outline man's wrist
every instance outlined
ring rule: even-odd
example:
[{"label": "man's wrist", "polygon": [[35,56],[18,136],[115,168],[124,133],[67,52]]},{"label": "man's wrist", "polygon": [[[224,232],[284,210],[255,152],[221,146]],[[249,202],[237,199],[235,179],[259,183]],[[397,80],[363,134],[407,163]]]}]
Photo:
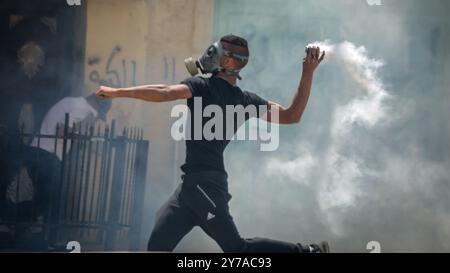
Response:
[{"label": "man's wrist", "polygon": [[302,77],[313,77],[314,71],[307,70],[303,70],[302,73]]},{"label": "man's wrist", "polygon": [[125,97],[126,94],[124,94],[128,92],[122,88],[116,88],[115,95],[115,97]]}]

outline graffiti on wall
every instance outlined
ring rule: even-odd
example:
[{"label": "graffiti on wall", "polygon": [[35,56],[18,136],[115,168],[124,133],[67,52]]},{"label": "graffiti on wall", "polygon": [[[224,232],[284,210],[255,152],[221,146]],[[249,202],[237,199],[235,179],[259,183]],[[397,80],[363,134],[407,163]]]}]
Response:
[{"label": "graffiti on wall", "polygon": [[[104,66],[100,71],[96,69],[92,70],[89,74],[89,81],[97,85],[106,85],[114,87],[121,87],[133,85],[137,85],[136,75],[137,65],[136,60],[130,60],[123,58],[117,62],[116,60],[118,56],[122,50],[120,46],[115,46],[111,51]],[[88,63],[89,66],[97,65],[101,63],[100,58],[95,56],[89,58]],[[106,76],[103,77],[99,76],[102,74]]]},{"label": "graffiti on wall", "polygon": [[[111,51],[107,59],[105,64],[98,69],[93,69],[89,74],[89,81],[96,85],[105,85],[113,87],[118,87],[135,86],[139,84],[136,78],[137,72],[137,62],[133,59],[120,58],[120,54],[122,50],[120,46],[115,46]],[[162,81],[172,84],[176,83],[176,70],[177,64],[174,56],[168,56],[164,55],[162,58],[162,67],[163,77]],[[88,65],[90,66],[101,65],[102,62],[98,56],[93,56],[88,59]]]}]

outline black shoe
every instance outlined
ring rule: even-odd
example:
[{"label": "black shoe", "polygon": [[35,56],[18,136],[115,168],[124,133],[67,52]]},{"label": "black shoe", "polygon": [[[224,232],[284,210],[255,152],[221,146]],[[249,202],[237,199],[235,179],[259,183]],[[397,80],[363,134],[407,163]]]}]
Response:
[{"label": "black shoe", "polygon": [[330,248],[328,243],[329,242],[323,241],[318,244],[310,244],[305,247],[305,253],[328,253],[330,252]]}]

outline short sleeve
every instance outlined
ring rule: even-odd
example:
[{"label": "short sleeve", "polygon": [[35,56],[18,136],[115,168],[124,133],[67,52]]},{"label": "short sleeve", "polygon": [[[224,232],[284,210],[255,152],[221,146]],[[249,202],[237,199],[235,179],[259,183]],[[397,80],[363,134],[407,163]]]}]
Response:
[{"label": "short sleeve", "polygon": [[180,84],[184,84],[188,86],[191,92],[193,97],[200,97],[204,96],[208,89],[207,87],[206,80],[205,78],[199,77],[190,77],[180,82]]},{"label": "short sleeve", "polygon": [[[266,113],[268,105],[268,101],[256,94],[252,92],[248,91],[243,91],[244,97],[244,106],[253,105],[256,107],[258,117],[260,117]],[[260,106],[266,106],[264,107],[258,107]]]}]

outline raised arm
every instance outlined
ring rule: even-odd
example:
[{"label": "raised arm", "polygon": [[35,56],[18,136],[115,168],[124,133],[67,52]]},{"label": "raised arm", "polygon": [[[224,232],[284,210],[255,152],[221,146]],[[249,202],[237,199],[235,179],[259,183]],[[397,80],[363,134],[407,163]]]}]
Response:
[{"label": "raised arm", "polygon": [[[261,118],[271,122],[276,122],[282,124],[289,124],[301,122],[300,121],[307,104],[310,94],[313,79],[313,75],[315,70],[318,66],[325,56],[325,52],[319,57],[320,52],[320,48],[314,47],[309,49],[307,55],[303,60],[303,69],[299,85],[292,101],[289,107],[285,108],[279,104],[275,102],[269,102],[269,111]],[[272,114],[274,111],[278,111],[278,121],[274,118],[272,118]]]},{"label": "raised arm", "polygon": [[104,86],[100,86],[96,93],[97,96],[103,98],[131,98],[154,102],[162,102],[190,98],[192,94],[188,86],[183,84],[170,85],[158,84],[156,85],[146,85],[124,88],[115,88]]}]

